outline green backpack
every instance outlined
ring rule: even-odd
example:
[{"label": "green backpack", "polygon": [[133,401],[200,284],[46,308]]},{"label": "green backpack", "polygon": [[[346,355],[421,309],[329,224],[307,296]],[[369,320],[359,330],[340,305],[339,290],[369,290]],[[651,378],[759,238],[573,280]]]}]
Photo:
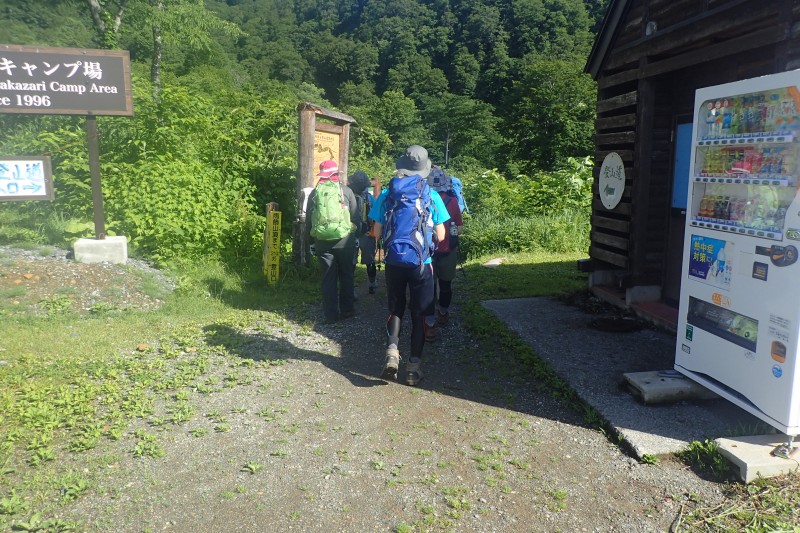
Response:
[{"label": "green backpack", "polygon": [[348,235],[352,230],[349,211],[344,204],[343,193],[339,184],[329,180],[321,180],[315,188],[316,194],[315,207],[312,212],[311,229],[311,236],[322,241],[330,241],[339,240]]}]

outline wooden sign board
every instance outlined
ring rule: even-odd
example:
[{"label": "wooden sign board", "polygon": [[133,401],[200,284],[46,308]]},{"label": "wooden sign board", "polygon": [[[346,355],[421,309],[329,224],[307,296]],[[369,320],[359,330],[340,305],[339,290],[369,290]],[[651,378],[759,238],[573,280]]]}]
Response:
[{"label": "wooden sign board", "polygon": [[0,157],[0,201],[53,200],[54,196],[52,184],[52,177],[50,157],[46,156],[27,156],[25,157]]},{"label": "wooden sign board", "polygon": [[0,45],[0,113],[17,113],[133,116],[129,51],[61,48],[13,45]]}]

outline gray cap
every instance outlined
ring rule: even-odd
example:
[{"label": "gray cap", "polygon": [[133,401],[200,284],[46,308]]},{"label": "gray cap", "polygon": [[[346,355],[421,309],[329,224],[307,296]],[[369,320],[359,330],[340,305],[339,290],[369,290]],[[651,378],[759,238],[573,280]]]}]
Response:
[{"label": "gray cap", "polygon": [[424,147],[417,145],[412,145],[407,149],[405,154],[398,159],[396,165],[396,172],[398,176],[406,176],[419,175],[424,178],[428,177],[431,167],[431,162],[428,156],[428,152]]},{"label": "gray cap", "polygon": [[434,165],[427,179],[430,187],[438,192],[446,192],[450,191],[452,187],[451,176],[447,175],[440,167]]}]

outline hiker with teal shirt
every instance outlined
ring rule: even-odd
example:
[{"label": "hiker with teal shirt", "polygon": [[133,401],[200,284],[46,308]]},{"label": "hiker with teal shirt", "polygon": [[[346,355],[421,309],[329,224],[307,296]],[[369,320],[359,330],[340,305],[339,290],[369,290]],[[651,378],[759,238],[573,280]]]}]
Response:
[{"label": "hiker with teal shirt", "polygon": [[411,313],[411,339],[409,355],[406,365],[406,383],[414,387],[422,378],[421,363],[422,353],[425,342],[425,317],[434,313],[434,287],[432,257],[436,244],[445,238],[444,224],[449,218],[447,210],[438,194],[432,194],[426,179],[432,167],[426,149],[418,145],[411,145],[396,163],[396,175],[378,197],[369,214],[375,225],[375,233],[382,236],[386,267],[385,273],[389,315],[387,319],[387,347],[382,376],[386,379],[396,379],[400,361],[399,340],[402,321],[406,306],[406,289],[410,292],[409,309]]},{"label": "hiker with teal shirt", "polygon": [[315,254],[318,258],[321,266],[321,287],[325,322],[331,323],[343,318],[349,318],[355,315],[354,304],[354,273],[352,261],[356,248],[356,238],[355,229],[360,222],[357,203],[353,192],[346,186],[339,183],[338,166],[334,160],[327,160],[320,163],[319,181],[308,197],[307,217],[309,237],[313,239]]}]

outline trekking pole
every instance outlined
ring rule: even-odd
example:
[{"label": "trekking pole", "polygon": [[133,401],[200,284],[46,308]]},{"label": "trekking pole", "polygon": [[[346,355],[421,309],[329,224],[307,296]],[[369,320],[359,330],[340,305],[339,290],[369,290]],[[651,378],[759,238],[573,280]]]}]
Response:
[{"label": "trekking pole", "polygon": [[458,267],[461,272],[466,279],[467,276],[466,271],[464,266],[465,262],[465,254],[462,254],[460,246],[459,245],[457,253],[458,261]]}]

